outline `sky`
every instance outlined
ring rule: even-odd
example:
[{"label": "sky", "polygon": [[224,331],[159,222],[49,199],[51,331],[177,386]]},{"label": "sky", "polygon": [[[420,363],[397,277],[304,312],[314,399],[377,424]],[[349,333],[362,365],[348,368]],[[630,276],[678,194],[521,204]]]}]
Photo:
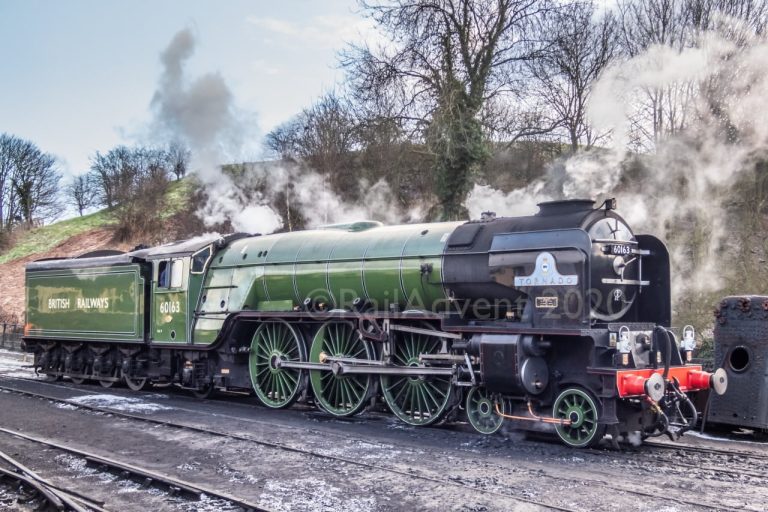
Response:
[{"label": "sky", "polygon": [[244,156],[255,159],[262,156],[262,136],[279,124],[286,121],[344,79],[336,55],[347,43],[372,36],[372,24],[361,15],[356,0],[229,0],[221,1],[181,0],[47,0],[0,0],[0,133],[9,133],[36,143],[41,150],[55,155],[65,176],[87,172],[90,157],[120,144],[149,143],[150,103],[161,72],[159,54],[181,28],[191,28],[198,45],[186,71],[190,78],[209,72],[219,72],[234,94],[236,105],[250,121]]}]

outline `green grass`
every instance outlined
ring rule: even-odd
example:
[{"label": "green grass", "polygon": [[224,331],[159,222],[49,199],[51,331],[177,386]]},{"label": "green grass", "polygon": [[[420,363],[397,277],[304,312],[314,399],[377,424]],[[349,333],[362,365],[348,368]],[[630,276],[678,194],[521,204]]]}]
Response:
[{"label": "green grass", "polygon": [[91,214],[62,221],[30,230],[20,234],[17,243],[7,252],[0,256],[0,264],[30,255],[47,251],[69,238],[93,229],[106,226],[111,222],[106,209]]},{"label": "green grass", "polygon": [[[0,265],[23,257],[48,251],[67,239],[93,229],[109,226],[113,221],[109,212],[105,209],[91,214],[62,221],[30,230],[19,234],[16,244],[4,254],[0,254]],[[195,183],[192,178],[188,177],[178,181],[174,181],[170,183],[165,199],[166,206],[163,210],[162,217],[166,218],[180,211],[192,193],[195,187]]]},{"label": "green grass", "polygon": [[177,213],[186,205],[197,186],[199,186],[194,176],[188,176],[180,180],[170,182],[165,195],[165,208],[162,209],[161,217],[165,219]]}]

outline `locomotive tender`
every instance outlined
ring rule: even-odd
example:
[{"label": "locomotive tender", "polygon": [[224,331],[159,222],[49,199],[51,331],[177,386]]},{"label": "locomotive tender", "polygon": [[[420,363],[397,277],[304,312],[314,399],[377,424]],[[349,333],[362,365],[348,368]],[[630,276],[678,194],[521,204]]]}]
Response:
[{"label": "locomotive tender", "polygon": [[634,235],[608,200],[598,209],[590,199],[541,203],[537,215],[501,219],[488,212],[478,221],[386,226],[370,221],[265,236],[251,235],[208,236],[128,253],[100,252],[76,258],[39,261],[26,265],[27,315],[24,340],[38,370],[54,378],[93,379],[108,387],[120,381],[137,390],[154,383],[175,383],[204,398],[216,389],[253,391],[266,407],[281,408],[307,398],[332,415],[347,416],[360,412],[380,397],[398,418],[412,425],[430,425],[464,406],[469,421],[479,432],[494,433],[508,417],[521,427],[554,429],[563,442],[576,448],[594,445],[608,432],[613,438],[639,431],[643,436],[681,433],[695,424],[698,413],[685,393],[710,388],[722,394],[727,384],[722,370],[710,374],[687,362],[695,345],[688,338],[680,345],[670,330],[670,261],[664,243],[651,235]]}]

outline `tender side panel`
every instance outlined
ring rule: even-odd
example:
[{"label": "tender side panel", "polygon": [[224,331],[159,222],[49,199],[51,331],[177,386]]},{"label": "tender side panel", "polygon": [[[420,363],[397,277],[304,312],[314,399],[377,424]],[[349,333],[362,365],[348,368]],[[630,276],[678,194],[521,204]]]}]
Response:
[{"label": "tender side panel", "polygon": [[38,338],[128,341],[137,342],[144,341],[145,324],[144,303],[144,292],[145,280],[138,264],[119,266],[35,271],[26,273],[28,338]]}]

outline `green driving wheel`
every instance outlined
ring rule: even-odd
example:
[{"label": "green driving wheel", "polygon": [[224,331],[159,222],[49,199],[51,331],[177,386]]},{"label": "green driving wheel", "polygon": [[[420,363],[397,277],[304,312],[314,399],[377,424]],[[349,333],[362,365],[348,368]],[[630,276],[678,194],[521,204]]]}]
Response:
[{"label": "green driving wheel", "polygon": [[553,409],[553,418],[571,421],[570,424],[558,424],[556,428],[557,434],[564,443],[572,447],[580,448],[592,446],[602,439],[605,428],[598,423],[599,417],[599,410],[598,403],[591,394],[580,388],[569,388],[560,393],[555,402]]},{"label": "green driving wheel", "polygon": [[[361,374],[337,375],[330,371],[310,370],[309,377],[317,404],[322,409],[336,416],[350,416],[359,412],[365,407],[375,390],[375,380],[371,375]],[[323,362],[324,357],[374,360],[375,354],[369,342],[362,340],[354,324],[347,322],[327,322],[322,326],[314,337],[310,350],[309,358],[310,362]]]},{"label": "green driving wheel", "polygon": [[[443,417],[451,401],[453,388],[450,376],[436,375],[382,375],[380,380],[383,397],[392,412],[401,420],[411,425],[422,426],[433,424]],[[424,366],[419,359],[420,354],[437,354],[443,345],[440,338],[419,333],[394,331],[391,346],[391,360],[394,365],[402,367],[417,367]]]},{"label": "green driving wheel", "polygon": [[[503,417],[497,414],[494,401],[490,398],[489,394],[485,388],[472,387],[467,394],[465,406],[468,419],[471,425],[479,432],[485,434],[492,434],[498,431],[503,422]],[[500,411],[504,412],[503,400],[500,404]]]},{"label": "green driving wheel", "polygon": [[306,361],[306,349],[302,337],[294,327],[282,320],[263,322],[256,331],[252,339],[249,358],[249,372],[252,385],[257,396],[264,405],[271,408],[282,408],[290,406],[300,395],[306,385],[306,373],[299,369],[281,367],[280,363],[290,361]]}]

